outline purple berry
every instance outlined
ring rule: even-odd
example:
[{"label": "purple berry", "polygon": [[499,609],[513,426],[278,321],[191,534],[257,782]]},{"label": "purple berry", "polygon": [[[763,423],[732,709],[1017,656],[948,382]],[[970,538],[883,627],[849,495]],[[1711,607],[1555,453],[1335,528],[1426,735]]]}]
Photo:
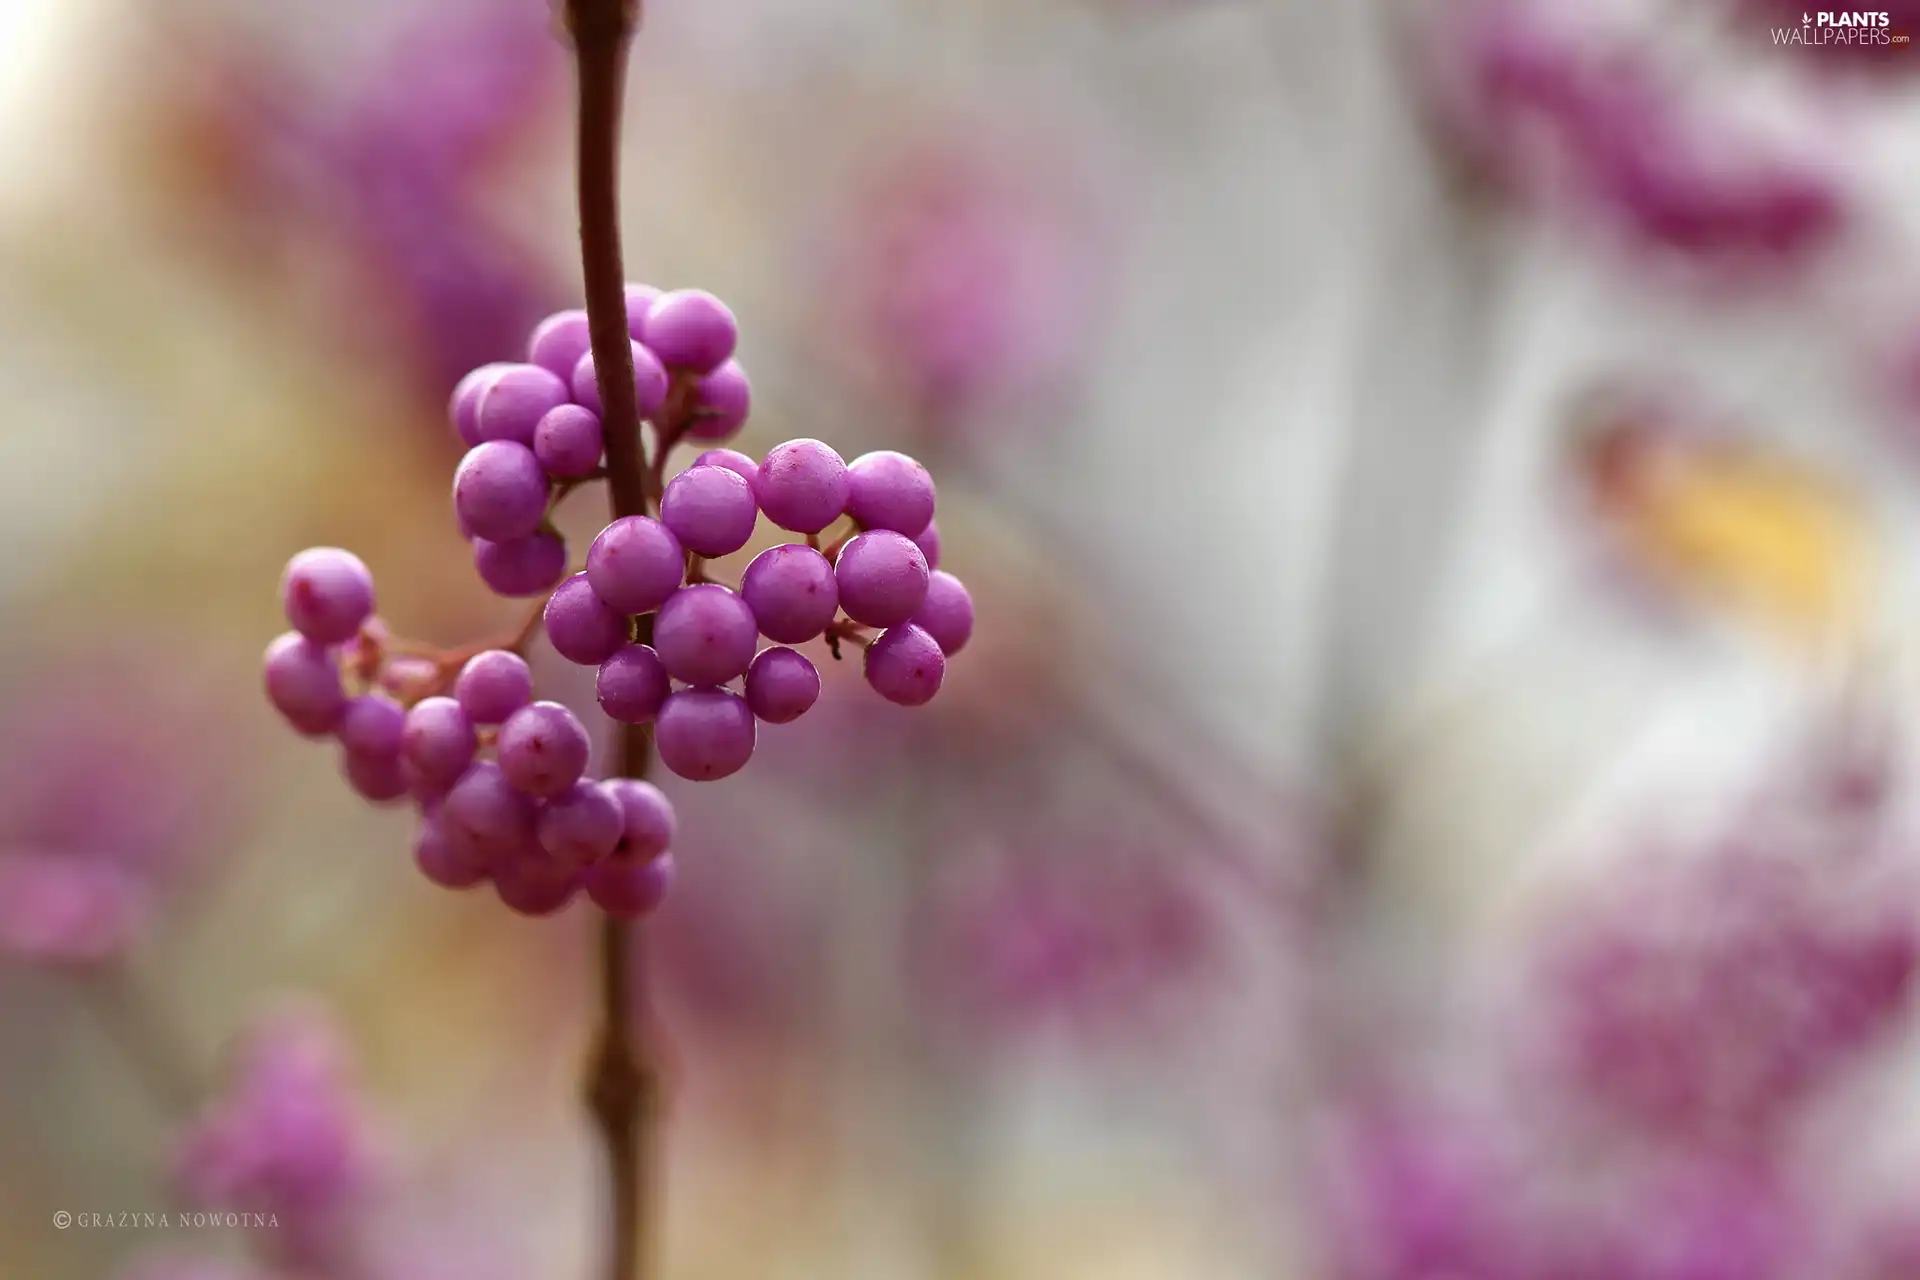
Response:
[{"label": "purple berry", "polygon": [[757,735],[754,718],[745,701],[731,693],[718,688],[696,688],[674,692],[662,707],[655,726],[656,743],[662,762],[676,775],[695,781],[709,781],[727,777],[743,767],[753,752]]},{"label": "purple berry", "polygon": [[596,679],[596,697],[604,712],[613,719],[624,723],[639,724],[653,721],[670,690],[670,681],[665,668],[652,648],[642,644],[627,644],[601,664]]},{"label": "purple berry", "polygon": [[865,677],[872,688],[888,701],[904,706],[917,706],[926,703],[938,692],[944,676],[946,659],[939,646],[925,630],[913,625],[891,627],[876,638],[867,651],[865,661]]},{"label": "purple berry", "polygon": [[914,542],[921,550],[930,571],[939,568],[941,546],[937,520],[929,522],[925,529],[913,537]]},{"label": "purple berry", "polygon": [[560,865],[575,868],[585,867],[609,855],[623,838],[624,812],[616,798],[604,785],[581,780],[551,801],[541,813],[537,827],[540,845]]},{"label": "purple berry", "polygon": [[475,369],[464,375],[454,389],[449,402],[449,417],[457,435],[463,444],[470,447],[481,442],[477,427],[476,415],[480,397],[494,376],[499,372],[512,366],[504,363],[491,363]]},{"label": "purple berry", "polygon": [[752,536],[759,511],[749,482],[733,471],[722,467],[694,466],[674,477],[666,487],[660,503],[661,519],[685,548],[705,557],[724,556],[743,547]]},{"label": "purple berry", "polygon": [[375,599],[372,575],[365,564],[354,554],[338,548],[321,547],[301,551],[288,562],[280,582],[281,601],[288,621],[297,631],[320,644],[337,644],[353,638],[372,613]]},{"label": "purple berry", "polygon": [[754,489],[762,510],[778,527],[800,533],[817,533],[844,514],[851,489],[846,467],[837,453],[820,441],[802,438],[776,445],[761,463]]},{"label": "purple berry", "polygon": [[373,755],[344,749],[341,758],[343,772],[353,790],[370,802],[386,803],[398,800],[407,795],[408,785],[397,755]]},{"label": "purple berry", "polygon": [[510,441],[525,445],[531,445],[536,424],[550,410],[569,401],[568,384],[554,373],[537,365],[510,365],[497,372],[481,393],[475,413],[476,431],[481,441]]},{"label": "purple berry", "polygon": [[537,811],[533,799],[511,783],[496,764],[482,760],[471,767],[448,793],[439,811],[446,834],[463,848],[491,856],[508,854],[526,847],[534,842]]},{"label": "purple berry", "polygon": [[518,914],[537,918],[555,914],[571,902],[579,887],[579,874],[572,869],[556,865],[546,858],[537,846],[530,846],[513,856],[505,858],[494,868],[492,875],[495,891],[502,904]]},{"label": "purple berry", "polygon": [[532,444],[535,457],[550,475],[562,479],[576,479],[588,476],[599,464],[604,446],[603,430],[599,417],[580,405],[564,404],[549,411],[540,419],[534,430]]},{"label": "purple berry", "polygon": [[478,653],[466,662],[455,681],[454,696],[460,707],[474,724],[499,724],[532,699],[532,678],[527,662],[517,654],[507,650],[494,649]]},{"label": "purple berry", "polygon": [[523,444],[505,440],[486,441],[469,451],[455,472],[454,503],[463,525],[479,538],[498,543],[534,534],[546,516],[549,480],[531,450]]},{"label": "purple berry", "polygon": [[588,869],[583,878],[586,891],[593,902],[609,915],[624,919],[638,919],[649,915],[659,907],[670,887],[674,876],[674,859],[670,856],[663,856],[644,863],[635,863],[619,859],[604,861]]},{"label": "purple berry", "polygon": [[892,627],[910,620],[925,601],[930,577],[923,554],[910,538],[890,530],[870,530],[854,537],[841,550],[834,566],[840,605],[853,620],[874,627]]},{"label": "purple berry", "polygon": [[569,708],[554,702],[540,700],[516,712],[503,723],[497,737],[497,762],[504,777],[519,790],[534,797],[549,798],[564,792],[583,775],[591,753],[591,742],[585,727]]},{"label": "purple berry", "polygon": [[654,300],[660,296],[662,291],[656,287],[640,283],[630,283],[625,286],[624,299],[630,337],[636,341],[641,340],[644,329],[645,315]]},{"label": "purple berry", "polygon": [[551,589],[566,573],[566,549],[563,540],[544,532],[537,532],[525,537],[499,542],[476,538],[472,544],[477,573],[491,590],[504,597],[517,598],[534,596]]},{"label": "purple berry", "polygon": [[741,675],[753,658],[757,634],[753,613],[737,594],[723,586],[708,583],[689,586],[677,592],[660,608],[653,627],[653,647],[670,676],[692,685],[720,685]]},{"label": "purple berry", "polygon": [[663,523],[646,516],[628,516],[611,522],[595,539],[588,552],[585,573],[596,594],[611,608],[632,616],[656,611],[680,586],[685,576],[686,552],[674,534]]},{"label": "purple berry", "polygon": [[907,455],[889,450],[866,453],[847,465],[850,484],[848,513],[867,529],[889,529],[911,537],[925,530],[935,516],[935,486],[925,466]]},{"label": "purple berry", "polygon": [[736,450],[720,448],[707,450],[695,458],[694,466],[719,466],[733,471],[747,481],[750,487],[758,482],[758,464],[747,455]]},{"label": "purple berry", "polygon": [[406,711],[399,703],[383,692],[372,692],[350,699],[335,728],[336,738],[347,751],[366,756],[399,759]]},{"label": "purple berry", "polygon": [[814,705],[822,688],[818,670],[805,656],[790,648],[773,647],[760,652],[750,665],[745,678],[744,691],[748,706],[758,718],[772,724],[786,724],[798,718]]},{"label": "purple berry", "polygon": [[737,323],[731,311],[714,295],[700,290],[675,290],[654,298],[645,315],[640,339],[669,367],[706,375],[716,370],[732,356],[738,339]]},{"label": "purple berry", "polygon": [[692,398],[692,417],[685,434],[690,440],[719,441],[728,439],[740,430],[748,418],[751,400],[751,386],[746,374],[737,361],[730,359],[694,383]]},{"label": "purple berry", "polygon": [[295,730],[308,737],[319,737],[332,733],[348,703],[334,654],[296,631],[277,636],[266,649],[264,667],[265,687],[270,702]]},{"label": "purple berry", "polygon": [[551,595],[545,606],[543,620],[550,643],[561,656],[579,665],[597,666],[630,640],[627,616],[608,606],[594,590],[586,573],[577,573],[568,578]]},{"label": "purple berry", "polygon": [[974,626],[974,610],[970,595],[959,579],[951,574],[937,570],[930,573],[926,599],[910,621],[929,633],[947,656],[957,654],[969,640]]},{"label": "purple berry", "polygon": [[550,315],[534,329],[529,342],[528,360],[564,380],[569,380],[579,361],[590,349],[590,337],[587,313],[583,310],[569,309]]},{"label": "purple berry", "polygon": [[671,803],[659,787],[647,781],[621,778],[608,780],[603,786],[618,804],[622,814],[622,834],[614,856],[628,862],[643,862],[657,858],[671,848],[677,832],[677,819]]},{"label": "purple berry", "polygon": [[[666,369],[654,353],[637,341],[630,344],[635,371],[634,380],[638,413],[641,418],[651,417],[664,405],[670,386],[670,379]],[[593,358],[590,352],[579,360],[571,376],[571,389],[575,402],[604,418],[603,406]]]},{"label": "purple berry", "polygon": [[401,743],[402,758],[417,779],[427,784],[450,787],[472,763],[477,748],[477,740],[473,722],[457,700],[451,697],[433,696],[421,700],[405,713]]},{"label": "purple berry", "polygon": [[741,594],[753,614],[760,632],[779,644],[800,644],[821,635],[832,621],[839,606],[839,593],[834,569],[819,550],[800,544],[783,544],[763,551],[750,562],[741,580]]},{"label": "purple berry", "polygon": [[429,881],[444,888],[464,890],[486,879],[488,871],[486,861],[448,836],[437,817],[422,815],[416,827],[413,850],[416,865]]}]

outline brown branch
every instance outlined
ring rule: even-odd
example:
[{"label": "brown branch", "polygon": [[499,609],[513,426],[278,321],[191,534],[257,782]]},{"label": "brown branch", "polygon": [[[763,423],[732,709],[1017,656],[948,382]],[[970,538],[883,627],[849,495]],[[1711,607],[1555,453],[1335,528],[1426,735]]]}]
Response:
[{"label": "brown branch", "polygon": [[[564,16],[575,47],[578,93],[577,168],[582,270],[590,340],[601,389],[610,511],[615,518],[648,514],[660,491],[659,459],[649,460],[642,442],[625,301],[618,205],[619,138],[628,53],[640,16],[638,0],[565,0]],[[599,934],[600,1027],[584,1090],[608,1160],[610,1212],[605,1276],[610,1280],[639,1280],[647,1271],[649,1210],[657,1073],[651,1060],[641,942],[631,924],[608,915]],[[626,777],[645,777],[651,757],[650,726],[624,727],[614,771]],[[640,621],[641,640],[650,639],[650,617]]]}]

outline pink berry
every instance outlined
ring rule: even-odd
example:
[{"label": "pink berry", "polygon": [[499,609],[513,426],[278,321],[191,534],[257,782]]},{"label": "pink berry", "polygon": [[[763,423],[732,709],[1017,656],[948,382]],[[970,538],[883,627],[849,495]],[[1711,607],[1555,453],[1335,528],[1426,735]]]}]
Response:
[{"label": "pink berry", "polygon": [[730,438],[742,428],[747,420],[751,402],[751,385],[744,371],[736,361],[730,359],[694,383],[691,406],[693,415],[686,432],[688,439],[703,441],[721,441]]},{"label": "pink berry", "polygon": [[383,692],[375,691],[351,699],[343,712],[335,729],[336,738],[347,751],[371,757],[387,757],[397,760],[400,753],[406,711],[397,701]]},{"label": "pink berry", "polygon": [[278,636],[268,647],[265,658],[265,687],[271,704],[300,734],[317,738],[332,733],[348,703],[336,659],[329,650],[295,631]]},{"label": "pink berry", "polygon": [[405,713],[401,743],[402,759],[421,782],[451,787],[472,763],[477,747],[477,739],[472,720],[455,698],[441,696],[423,698]]},{"label": "pink berry", "polygon": [[567,579],[551,595],[544,608],[543,621],[550,643],[562,657],[578,665],[597,666],[629,641],[629,627],[626,615],[608,606],[594,590],[586,573],[578,573]]},{"label": "pink berry", "polygon": [[407,795],[408,784],[397,755],[374,755],[343,749],[341,760],[343,772],[353,790],[370,802],[385,803],[396,801]]},{"label": "pink berry", "polygon": [[744,700],[724,690],[709,687],[677,691],[666,700],[656,721],[656,742],[662,762],[676,775],[695,781],[711,781],[729,776],[741,769],[752,755],[757,736],[754,718]]},{"label": "pink berry", "polygon": [[936,570],[929,575],[928,589],[924,602],[910,621],[929,633],[947,656],[951,657],[962,649],[970,638],[974,625],[974,609],[970,595],[959,579],[951,574]]},{"label": "pink berry", "polygon": [[522,598],[538,595],[553,588],[566,573],[566,547],[562,540],[543,531],[528,536],[499,542],[475,538],[473,544],[475,566],[479,575],[489,588],[503,597]]},{"label": "pink berry", "polygon": [[694,465],[720,466],[738,473],[751,487],[758,482],[758,465],[752,458],[736,450],[722,448],[706,450],[695,459]]},{"label": "pink berry", "polygon": [[503,855],[529,846],[534,842],[537,811],[532,798],[512,784],[497,765],[484,761],[474,764],[448,794],[439,811],[446,834],[464,848],[490,855]]},{"label": "pink berry", "polygon": [[930,571],[939,567],[941,551],[940,535],[936,519],[928,523],[924,530],[913,537],[914,542],[921,550]]},{"label": "pink berry", "polygon": [[661,522],[646,516],[630,516],[613,521],[597,536],[588,552],[585,573],[596,594],[612,609],[632,616],[656,611],[680,586],[686,571],[686,552],[675,535]]},{"label": "pink berry", "polygon": [[562,479],[578,479],[592,473],[599,464],[604,447],[603,427],[598,416],[584,407],[570,403],[558,406],[546,413],[535,426],[531,444],[536,458],[549,475]]},{"label": "pink berry", "polygon": [[596,677],[596,697],[604,712],[613,720],[633,724],[648,723],[654,719],[671,690],[667,672],[653,648],[640,644],[627,644],[601,664]]},{"label": "pink berry", "polygon": [[709,583],[692,585],[679,591],[660,608],[653,627],[653,647],[669,674],[689,685],[720,685],[743,674],[754,655],[757,631],[753,613],[739,596],[724,586]]},{"label": "pink berry", "polygon": [[569,904],[579,889],[579,873],[569,868],[557,865],[544,857],[538,846],[528,846],[494,866],[492,877],[496,894],[503,905],[518,914],[537,918],[555,914]]},{"label": "pink berry", "polygon": [[865,454],[848,464],[850,487],[848,513],[867,529],[888,529],[913,537],[928,527],[933,518],[936,498],[933,480],[924,466],[907,455],[892,451],[878,451]]},{"label": "pink berry", "polygon": [[283,573],[280,586],[282,605],[288,621],[297,631],[320,644],[340,644],[352,638],[371,615],[375,604],[373,578],[363,561],[351,553],[338,548],[322,547],[301,551],[290,560]]},{"label": "pink berry", "polygon": [[670,887],[674,874],[674,859],[670,856],[664,856],[644,863],[636,863],[621,859],[612,859],[596,864],[585,873],[584,882],[589,897],[607,914],[624,919],[639,919],[651,914],[659,907]]},{"label": "pink berry", "polygon": [[796,439],[776,446],[762,461],[754,489],[763,512],[779,527],[798,533],[817,533],[845,513],[851,490],[845,462],[830,447],[815,439]]},{"label": "pink berry", "polygon": [[835,571],[821,552],[802,544],[781,544],[759,554],[749,564],[741,579],[741,595],[751,610],[761,633],[779,644],[799,644],[820,636],[832,621],[839,607],[839,594]]},{"label": "pink berry", "polygon": [[466,662],[455,681],[454,695],[459,705],[474,724],[499,724],[531,700],[532,680],[530,669],[524,659],[512,651],[496,649],[477,654]]},{"label": "pink berry", "polygon": [[908,621],[922,606],[928,590],[929,574],[923,554],[911,539],[894,531],[875,529],[857,535],[842,548],[834,566],[841,608],[855,621],[877,627],[892,627]]},{"label": "pink berry", "polygon": [[416,826],[413,849],[416,865],[430,882],[451,889],[467,889],[487,878],[487,861],[448,837],[438,818],[423,815]]},{"label": "pink berry", "polygon": [[946,659],[939,646],[925,630],[909,624],[893,627],[882,633],[866,651],[865,676],[871,687],[888,701],[904,706],[924,705],[937,693],[944,678]]},{"label": "pink berry", "polygon": [[821,680],[817,670],[809,659],[791,648],[771,647],[758,654],[749,667],[744,682],[744,694],[749,707],[758,718],[771,724],[785,724],[797,719],[815,704],[821,689]]},{"label": "pink berry", "polygon": [[542,811],[538,823],[538,834],[541,846],[557,863],[574,868],[585,867],[611,854],[622,839],[624,828],[624,813],[615,795],[602,784],[580,780],[551,801]]},{"label": "pink berry", "polygon": [[[665,402],[670,386],[670,379],[667,370],[651,350],[637,342],[631,342],[630,347],[634,368],[634,382],[638,415],[644,419],[658,412]],[[604,419],[603,404],[593,358],[590,352],[579,360],[571,376],[571,389],[574,401]]]},{"label": "pink berry", "polygon": [[645,315],[654,300],[663,292],[656,287],[642,283],[629,283],[625,286],[624,295],[625,307],[630,337],[636,341],[641,341],[644,330]]},{"label": "pink berry", "polygon": [[497,758],[500,771],[511,785],[525,794],[544,799],[559,795],[578,781],[586,769],[592,749],[587,730],[570,709],[556,702],[538,701],[520,709],[503,723],[497,736]]},{"label": "pink berry", "polygon": [[649,781],[622,778],[609,780],[603,784],[622,812],[622,835],[614,855],[623,861],[640,862],[654,859],[672,847],[677,831],[677,820],[672,804],[660,789]]},{"label": "pink berry", "polygon": [[579,361],[591,348],[587,313],[583,310],[572,309],[556,313],[543,320],[534,330],[530,338],[528,357],[530,362],[545,369],[563,380],[569,380]]},{"label": "pink berry", "polygon": [[476,413],[480,396],[497,373],[512,366],[505,363],[492,363],[473,370],[464,376],[455,387],[449,402],[449,417],[457,435],[463,444],[470,447],[482,441],[477,428]]},{"label": "pink berry", "polygon": [[752,536],[759,513],[751,486],[744,478],[728,468],[696,465],[675,476],[667,485],[660,504],[661,519],[686,549],[707,557],[724,556],[743,547]]},{"label": "pink berry", "polygon": [[484,388],[478,400],[475,415],[476,431],[481,441],[508,441],[531,446],[536,424],[550,410],[568,402],[570,393],[567,383],[554,373],[537,365],[511,365],[497,372]]},{"label": "pink berry", "polygon": [[456,471],[454,481],[454,504],[463,525],[479,538],[499,542],[526,537],[539,529],[546,513],[550,481],[531,450],[524,444],[507,440],[486,441],[469,451]]},{"label": "pink berry", "polygon": [[705,375],[714,371],[732,356],[738,339],[737,323],[731,311],[714,295],[700,290],[675,290],[656,297],[646,312],[641,340],[667,366]]}]

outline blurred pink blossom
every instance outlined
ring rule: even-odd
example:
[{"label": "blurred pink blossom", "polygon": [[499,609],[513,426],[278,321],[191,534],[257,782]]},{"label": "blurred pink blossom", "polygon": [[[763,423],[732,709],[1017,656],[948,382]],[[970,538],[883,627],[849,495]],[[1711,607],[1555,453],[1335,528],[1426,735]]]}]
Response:
[{"label": "blurred pink blossom", "polygon": [[827,259],[834,285],[823,293],[841,313],[835,326],[870,377],[926,425],[944,424],[975,411],[1056,394],[1084,356],[1096,317],[1096,288],[1108,251],[1090,195],[1064,178],[1068,166],[957,131],[881,155],[854,184],[838,230],[842,241]]},{"label": "blurred pink blossom", "polygon": [[[25,667],[31,677],[0,693],[0,716],[10,729],[0,747],[0,951],[43,963],[84,964],[114,959],[137,939],[167,896],[198,868],[237,806],[236,740],[217,703],[190,679],[132,654],[94,650],[81,660]],[[191,725],[194,749],[182,752],[179,733]]]},{"label": "blurred pink blossom", "polygon": [[1658,61],[1654,35],[1603,32],[1577,14],[1526,0],[1491,0],[1445,8],[1432,45],[1438,51],[1434,79],[1440,122],[1451,140],[1480,172],[1535,203],[1564,210],[1659,258],[1739,278],[1769,276],[1804,264],[1834,241],[1846,222],[1847,196],[1834,171],[1719,114]]},{"label": "blurred pink blossom", "polygon": [[238,1040],[226,1089],[192,1122],[175,1147],[170,1176],[179,1199],[193,1208],[272,1214],[278,1221],[271,1237],[278,1254],[291,1261],[326,1261],[346,1246],[350,1217],[361,1205],[375,1174],[377,1134],[356,1093],[347,1049],[336,1028],[319,1013],[303,1008],[276,1013],[251,1028]]}]

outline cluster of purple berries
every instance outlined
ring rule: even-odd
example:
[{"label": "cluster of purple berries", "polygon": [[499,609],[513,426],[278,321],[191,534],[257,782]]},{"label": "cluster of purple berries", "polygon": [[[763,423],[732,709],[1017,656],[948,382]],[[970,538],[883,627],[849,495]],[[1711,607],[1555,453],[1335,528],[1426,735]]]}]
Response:
[{"label": "cluster of purple berries", "polygon": [[[663,793],[643,780],[585,778],[591,752],[589,732],[570,708],[533,698],[531,669],[516,652],[486,649],[459,664],[446,694],[436,672],[417,672],[408,658],[385,651],[370,572],[355,556],[335,548],[301,551],[289,564],[282,582],[283,605],[295,630],[276,639],[266,653],[266,687],[271,702],[296,729],[310,736],[333,736],[342,746],[343,771],[356,792],[377,803],[411,797],[421,808],[413,851],[426,877],[448,888],[466,888],[490,879],[503,903],[524,914],[543,915],[561,909],[582,888],[608,912],[637,917],[657,906],[671,878],[674,813]],[[350,695],[348,679],[363,687]]]},{"label": "cluster of purple berries", "polygon": [[[605,436],[584,311],[549,316],[531,334],[528,363],[489,365],[463,378],[450,403],[454,427],[471,447],[455,476],[453,502],[482,578],[502,596],[547,596],[540,618],[556,653],[597,670],[597,701],[612,719],[652,726],[661,761],[677,775],[700,782],[729,776],[747,763],[760,722],[788,724],[812,707],[822,687],[817,668],[791,645],[818,638],[864,646],[866,681],[887,700],[914,707],[930,700],[973,629],[973,603],[959,579],[940,571],[933,481],[921,464],[897,452],[871,452],[849,464],[819,440],[789,440],[757,463],[735,450],[712,448],[661,488],[655,515],[616,518],[594,538],[582,571],[566,576],[567,547],[550,520],[553,503],[574,486],[603,476]],[[346,551],[321,547],[296,554],[281,580],[282,604],[294,630],[273,641],[266,654],[267,696],[299,733],[338,739],[350,785],[376,803],[412,797],[422,809],[415,858],[430,880],[454,888],[490,880],[504,903],[528,915],[559,910],[582,888],[609,913],[640,916],[657,905],[672,875],[673,810],[659,790],[640,780],[588,780],[589,733],[567,706],[533,699],[529,667],[512,647],[428,659],[393,645],[374,612],[374,584],[365,564]],[[627,313],[641,417],[655,432],[650,471],[657,485],[666,453],[683,438],[718,444],[739,430],[748,412],[750,385],[732,356],[738,335],[732,314],[711,294],[628,286]],[[749,563],[737,589],[712,579],[705,562],[743,549],[762,515],[807,541],[768,548]],[[822,535],[836,525],[847,531],[823,547]]]},{"label": "cluster of purple berries", "polygon": [[[554,587],[566,573],[566,547],[548,518],[553,497],[560,490],[598,475],[604,446],[601,399],[584,310],[568,310],[541,321],[530,337],[527,363],[491,364],[472,371],[455,388],[450,407],[453,426],[469,449],[454,478],[454,507],[463,533],[471,540],[479,576],[499,595],[533,597]],[[641,419],[676,424],[675,438],[717,442],[731,436],[746,421],[751,397],[749,380],[732,355],[738,334],[733,316],[719,300],[697,289],[664,293],[645,285],[631,285],[625,296],[638,409]]]},{"label": "cluster of purple berries", "polygon": [[[913,707],[931,700],[943,681],[947,658],[965,645],[973,628],[973,604],[960,580],[939,570],[933,482],[923,466],[898,452],[869,453],[846,465],[831,447],[803,438],[778,445],[758,464],[734,450],[710,450],[665,486],[658,517],[624,517],[603,528],[587,554],[585,570],[562,583],[546,603],[545,626],[555,650],[573,662],[598,667],[597,696],[608,716],[627,723],[653,722],[660,759],[674,773],[699,782],[726,777],[744,766],[756,745],[756,721],[789,724],[815,704],[822,683],[813,662],[791,646],[824,637],[866,645],[866,681],[888,701]],[[703,561],[745,547],[760,516],[811,541],[772,546],[749,562],[737,590],[708,578]],[[850,514],[856,530],[824,551],[815,545],[821,532]],[[636,631],[634,621],[649,615],[651,624]]]}]

